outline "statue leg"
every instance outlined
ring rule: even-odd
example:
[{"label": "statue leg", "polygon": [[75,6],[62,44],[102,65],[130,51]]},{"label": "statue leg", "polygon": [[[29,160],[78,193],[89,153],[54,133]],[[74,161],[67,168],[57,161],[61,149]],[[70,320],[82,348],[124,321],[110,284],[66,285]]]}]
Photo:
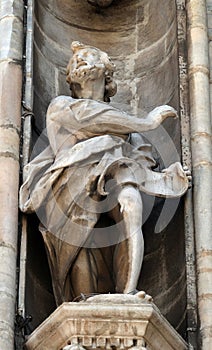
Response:
[{"label": "statue leg", "polygon": [[142,264],[144,251],[144,244],[142,230],[142,211],[143,207],[140,193],[138,189],[130,185],[127,186],[123,187],[118,196],[118,200],[119,206],[115,208],[111,213],[115,221],[121,223],[121,226],[125,232],[126,236],[126,240],[124,240],[118,244],[117,244],[114,255],[114,267],[116,286],[116,292],[129,293],[136,289],[139,276]]},{"label": "statue leg", "polygon": [[74,263],[70,272],[70,276],[72,287],[72,292],[74,297],[78,297],[81,293],[85,294],[96,293],[97,291],[97,268],[95,258],[94,258],[90,249],[82,248],[81,249]]}]

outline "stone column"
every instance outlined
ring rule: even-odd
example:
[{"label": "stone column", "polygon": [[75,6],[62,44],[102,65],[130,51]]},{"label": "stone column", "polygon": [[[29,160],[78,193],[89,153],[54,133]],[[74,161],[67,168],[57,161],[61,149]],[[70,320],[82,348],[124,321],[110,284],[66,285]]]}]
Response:
[{"label": "stone column", "polygon": [[18,196],[19,174],[19,139],[21,119],[22,62],[23,21],[23,7],[24,5],[22,0],[0,0],[0,33],[1,31],[0,52],[0,196],[1,200],[0,213],[0,257],[1,261],[0,268],[0,350],[12,350],[14,346],[14,323],[15,309],[16,287],[16,269],[17,247],[18,215]]},{"label": "stone column", "polygon": [[188,26],[188,52],[190,100],[191,135],[192,157],[194,192],[194,218],[195,228],[196,250],[197,274],[198,300],[198,309],[200,322],[201,350],[207,350],[211,349],[212,339],[211,316],[212,310],[212,246],[211,223],[211,215],[212,211],[211,204],[211,193],[212,189],[211,182],[211,132],[210,109],[209,80],[209,62],[206,5],[206,0],[187,0]]},{"label": "stone column", "polygon": [[[196,349],[197,345],[197,298],[196,275],[195,241],[193,210],[193,192],[192,188],[189,188],[184,198],[184,223],[186,270],[187,292],[187,338],[189,346],[189,349]],[[178,49],[179,59],[180,101],[180,114],[182,158],[182,164],[190,169],[192,168],[190,133],[190,121],[189,98],[188,70],[187,53],[187,23],[186,4],[186,0],[177,0],[178,30]]]}]

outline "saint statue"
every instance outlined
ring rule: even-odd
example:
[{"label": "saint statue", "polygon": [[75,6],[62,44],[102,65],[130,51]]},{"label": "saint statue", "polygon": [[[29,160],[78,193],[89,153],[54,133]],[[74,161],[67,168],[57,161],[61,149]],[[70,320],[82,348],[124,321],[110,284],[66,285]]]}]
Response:
[{"label": "saint statue", "polygon": [[188,178],[178,161],[162,172],[153,171],[155,164],[150,145],[146,144],[140,133],[155,129],[168,117],[177,117],[176,111],[171,107],[166,105],[158,107],[145,116],[134,117],[109,105],[110,97],[116,93],[116,84],[113,77],[115,67],[109,56],[97,48],[77,42],[72,42],[73,55],[67,67],[67,81],[70,86],[71,96],[59,96],[52,100],[47,110],[46,123],[49,146],[25,167],[26,180],[20,190],[20,209],[26,213],[36,213],[40,220],[39,229],[43,237],[47,253],[55,298],[58,305],[64,301],[71,301],[81,294],[100,293],[130,293],[136,290],[142,264],[144,249],[142,230],[142,192],[155,196],[174,198],[182,196],[188,188]]}]

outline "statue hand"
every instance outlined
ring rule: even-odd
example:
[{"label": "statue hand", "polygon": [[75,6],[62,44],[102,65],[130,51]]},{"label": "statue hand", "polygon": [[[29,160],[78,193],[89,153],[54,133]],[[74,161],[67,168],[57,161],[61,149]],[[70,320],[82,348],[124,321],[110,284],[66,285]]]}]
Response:
[{"label": "statue hand", "polygon": [[156,124],[154,125],[159,126],[166,118],[171,117],[176,118],[178,117],[177,112],[174,108],[168,105],[163,105],[158,107],[157,107],[150,112],[147,117],[150,122]]}]

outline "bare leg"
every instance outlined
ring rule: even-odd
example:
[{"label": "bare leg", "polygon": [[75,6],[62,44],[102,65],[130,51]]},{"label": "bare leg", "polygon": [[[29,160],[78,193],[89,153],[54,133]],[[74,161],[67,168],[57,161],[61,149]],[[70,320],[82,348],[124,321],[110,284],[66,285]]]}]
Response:
[{"label": "bare leg", "polygon": [[138,189],[129,185],[122,189],[118,196],[118,200],[120,207],[119,212],[117,212],[117,208],[111,213],[116,222],[122,218],[123,224],[126,234],[126,240],[118,244],[116,248],[114,260],[114,269],[116,272],[116,291],[119,292],[128,293],[136,289],[138,280],[139,277],[143,259],[144,245],[143,237],[141,228],[142,226],[142,211],[143,207],[140,193]]}]

